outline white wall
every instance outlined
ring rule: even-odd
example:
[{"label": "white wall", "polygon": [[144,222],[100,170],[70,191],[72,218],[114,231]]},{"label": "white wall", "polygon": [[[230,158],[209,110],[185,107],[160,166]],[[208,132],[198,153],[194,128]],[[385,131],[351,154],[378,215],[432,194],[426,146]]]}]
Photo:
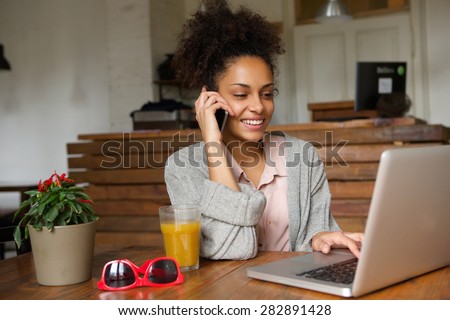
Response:
[{"label": "white wall", "polygon": [[77,134],[85,132],[104,132],[110,130],[110,123],[108,99],[108,74],[106,56],[106,41],[105,5],[104,1],[79,0],[0,0],[0,41],[5,47],[5,54],[13,68],[11,72],[0,72],[0,181],[36,181],[46,177],[54,171],[63,172],[67,167],[66,142],[77,141]]},{"label": "white wall", "polygon": [[[155,99],[153,81],[156,68],[165,52],[174,46],[174,42],[163,44],[153,41],[159,30],[165,32],[164,38],[172,33],[182,16],[186,17],[198,5],[198,0],[186,0],[178,5],[178,1],[135,0],[0,0],[0,41],[5,47],[5,53],[13,68],[12,72],[0,72],[0,181],[21,180],[37,180],[56,170],[61,172],[67,169],[66,143],[77,141],[77,134],[129,130],[132,124],[129,112],[139,107],[148,100]],[[429,103],[429,122],[450,125],[450,92],[448,85],[450,78],[449,56],[450,48],[447,32],[450,28],[450,20],[445,15],[450,9],[450,0],[412,0],[413,5],[420,4],[424,9],[414,11],[422,20],[421,41],[415,46],[420,49],[425,72],[420,80],[424,82],[424,101]],[[252,8],[256,8],[272,22],[283,22],[283,36],[287,45],[287,54],[282,58],[280,66],[281,76],[279,81],[282,94],[278,97],[275,123],[290,123],[290,115],[295,109],[295,77],[293,61],[292,31],[294,8],[292,0],[232,0],[233,4],[245,3]],[[174,28],[157,29],[151,22],[157,17],[163,20],[166,26],[172,22]],[[165,14],[171,15],[162,19]],[[309,119],[298,119],[303,122]]]},{"label": "white wall", "polygon": [[449,41],[450,21],[449,17],[450,11],[450,1],[446,0],[429,0],[423,2],[427,5],[425,7],[426,21],[426,38],[423,44],[427,49],[426,55],[427,67],[427,77],[429,80],[428,86],[429,90],[429,119],[430,123],[440,123],[450,127],[450,39]]},{"label": "white wall", "polygon": [[[105,58],[108,62],[108,66],[110,125],[110,130],[114,132],[132,131],[132,120],[130,113],[139,108],[148,101],[154,99],[152,85],[153,78],[152,73],[152,62],[150,24],[150,7],[149,0],[106,0],[107,53]],[[97,0],[95,2],[102,2]]]},{"label": "white wall", "polygon": [[[185,6],[183,1],[177,0],[167,0],[163,1],[159,0],[150,0],[150,19],[152,63],[152,71],[153,79],[159,79],[159,75],[157,71],[159,65],[167,59],[167,54],[172,54],[175,50],[177,43],[177,37],[185,20]],[[166,86],[163,89],[163,99],[174,99],[183,102],[188,103],[184,97],[179,96],[178,88],[174,87]],[[153,89],[153,101],[158,101],[160,97],[159,98],[158,86],[154,84],[152,87]]]}]

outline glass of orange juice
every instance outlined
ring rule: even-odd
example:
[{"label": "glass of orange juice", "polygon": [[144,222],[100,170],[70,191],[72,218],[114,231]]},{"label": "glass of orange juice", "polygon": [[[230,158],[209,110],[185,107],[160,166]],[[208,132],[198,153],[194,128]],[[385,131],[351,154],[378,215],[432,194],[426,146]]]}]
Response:
[{"label": "glass of orange juice", "polygon": [[177,260],[181,271],[187,271],[199,269],[200,224],[200,207],[195,205],[170,205],[159,208],[160,225],[164,238],[165,251],[166,255]]}]

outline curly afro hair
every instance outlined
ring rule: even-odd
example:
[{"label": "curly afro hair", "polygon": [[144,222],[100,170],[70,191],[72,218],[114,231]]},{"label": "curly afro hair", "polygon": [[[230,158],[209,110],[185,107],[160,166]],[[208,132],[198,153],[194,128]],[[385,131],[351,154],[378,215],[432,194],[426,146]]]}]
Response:
[{"label": "curly afro hair", "polygon": [[277,55],[284,53],[283,43],[274,26],[267,21],[264,17],[241,6],[236,12],[232,12],[225,0],[204,0],[201,8],[184,25],[179,37],[179,41],[175,53],[172,66],[176,72],[177,79],[187,88],[201,88],[204,84],[211,90],[217,90],[217,81],[225,72],[228,66],[236,59],[243,56],[255,56],[260,57],[266,61],[274,74],[276,67],[276,61]]}]

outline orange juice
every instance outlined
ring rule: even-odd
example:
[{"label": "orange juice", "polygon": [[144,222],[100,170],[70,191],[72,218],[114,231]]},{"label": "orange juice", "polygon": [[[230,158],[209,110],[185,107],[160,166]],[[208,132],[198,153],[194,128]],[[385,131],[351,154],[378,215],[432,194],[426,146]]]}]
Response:
[{"label": "orange juice", "polygon": [[172,223],[161,223],[161,229],[164,236],[165,248],[167,256],[175,258],[178,262],[181,269],[198,269],[200,233],[200,221],[193,221],[180,224]]}]

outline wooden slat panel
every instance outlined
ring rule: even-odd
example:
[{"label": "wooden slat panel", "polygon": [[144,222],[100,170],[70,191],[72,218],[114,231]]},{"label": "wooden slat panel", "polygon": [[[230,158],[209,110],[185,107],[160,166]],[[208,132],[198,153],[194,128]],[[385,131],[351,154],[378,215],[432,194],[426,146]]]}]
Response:
[{"label": "wooden slat panel", "polygon": [[158,152],[154,151],[149,153],[129,154],[121,155],[123,154],[109,155],[85,155],[85,156],[69,158],[68,163],[69,168],[73,169],[77,168],[98,169],[144,168],[151,168],[164,167],[166,161],[169,156],[169,152]]},{"label": "wooden slat panel", "polygon": [[86,192],[91,196],[93,200],[97,201],[98,200],[150,200],[169,201],[169,197],[167,193],[167,189],[165,184],[149,184],[147,185],[107,185],[103,186],[99,185],[93,185],[86,188]]},{"label": "wooden slat panel", "polygon": [[[96,244],[109,244],[122,245],[145,246],[154,246],[160,248],[164,248],[163,237],[161,233],[145,232],[96,232]],[[126,252],[124,252],[124,256],[126,256]],[[119,258],[124,258],[122,257],[116,257]]]},{"label": "wooden slat panel", "polygon": [[345,216],[352,217],[367,217],[369,210],[370,200],[353,200],[345,199],[347,200],[340,199],[332,200],[330,208],[331,212],[334,217],[341,217]]},{"label": "wooden slat panel", "polygon": [[332,199],[371,199],[375,182],[373,181],[359,181],[341,182],[333,181],[329,183]]},{"label": "wooden slat panel", "polygon": [[66,147],[67,151],[68,156],[75,154],[101,154],[102,146],[103,146],[103,142],[75,142],[73,143],[68,143]]},{"label": "wooden slat panel", "polygon": [[449,130],[441,125],[416,125],[414,126],[397,126],[366,128],[349,128],[335,129],[327,131],[322,130],[290,131],[288,133],[293,136],[322,146],[327,145],[335,145],[339,143],[358,144],[381,143],[390,143],[398,141],[407,142],[448,142],[449,138]]},{"label": "wooden slat panel", "polygon": [[335,219],[341,229],[342,230],[348,232],[364,232],[367,219],[366,218],[354,217],[336,217]]},{"label": "wooden slat panel", "polygon": [[164,168],[155,168],[153,169],[133,169],[111,170],[102,170],[81,172],[69,171],[69,176],[77,182],[88,182],[92,184],[133,184],[131,183],[153,184],[164,183]]},{"label": "wooden slat panel", "polygon": [[350,100],[346,101],[338,101],[328,102],[312,103],[308,103],[307,108],[311,111],[336,110],[336,109],[340,110],[345,109],[353,110],[355,102],[353,100]]},{"label": "wooden slat panel", "polygon": [[[92,141],[68,144],[69,164],[69,174],[77,181],[90,183],[87,191],[94,200],[97,212],[101,218],[98,230],[97,238],[105,243],[144,244],[155,243],[162,246],[162,236],[159,230],[158,208],[170,203],[164,180],[164,164],[167,156],[179,148],[201,140],[198,130],[192,131],[179,131],[153,133],[143,132],[91,135],[81,135],[79,139],[92,139]],[[281,130],[290,135],[312,142],[318,147],[319,155],[326,163],[325,168],[332,193],[331,212],[343,230],[358,232],[364,231],[379,160],[382,152],[387,149],[405,147],[418,147],[432,144],[449,143],[449,129],[439,125],[418,125],[419,121],[413,118],[399,118],[397,119],[369,119],[340,122],[324,122],[271,126],[268,130]],[[120,160],[114,164],[114,169],[102,169],[102,161],[113,162],[113,158]],[[346,141],[350,142],[342,147],[336,145]]]},{"label": "wooden slat panel", "polygon": [[97,231],[110,232],[130,232],[134,231],[141,232],[161,232],[160,229],[159,216],[132,216],[134,217],[126,216],[102,216],[99,220],[97,226]]},{"label": "wooden slat panel", "polygon": [[333,119],[340,120],[351,119],[360,117],[363,118],[376,118],[379,113],[375,110],[363,110],[359,111],[349,110],[328,110],[324,111],[314,111],[312,115],[312,121],[332,121]]},{"label": "wooden slat panel", "polygon": [[201,133],[199,129],[185,129],[183,130],[142,130],[129,132],[125,132],[92,134],[82,134],[78,135],[78,140],[100,140],[104,141],[111,140],[123,140],[124,136],[129,137],[134,140],[145,139],[155,140],[160,139],[166,139],[167,137],[180,136],[181,139],[193,139],[197,141],[201,138]]},{"label": "wooden slat panel", "polygon": [[337,165],[331,166],[325,166],[325,170],[329,181],[338,180],[344,181],[353,180],[360,180],[358,181],[367,180],[375,180],[379,164],[374,162],[375,163],[351,163],[346,166],[341,166]]},{"label": "wooden slat panel", "polygon": [[441,143],[408,143],[406,144],[374,144],[356,145],[334,146],[330,146],[319,148],[317,149],[320,157],[325,162],[329,164],[332,163],[336,163],[365,162],[379,162],[382,152],[386,150],[408,147],[422,147],[443,144]]},{"label": "wooden slat panel", "polygon": [[67,153],[70,155],[86,154],[107,155],[114,155],[134,153],[146,153],[154,151],[160,152],[164,151],[168,151],[172,152],[196,142],[198,140],[186,139],[179,136],[175,136],[164,139],[153,140],[155,139],[133,139],[129,138],[128,140],[113,140],[88,142],[68,143],[67,146]]},{"label": "wooden slat panel", "polygon": [[131,220],[135,216],[158,216],[158,211],[161,206],[169,205],[171,202],[162,200],[160,201],[156,200],[152,201],[148,200],[125,200],[115,201],[110,200],[106,201],[97,201],[94,203],[96,212],[100,217],[107,216],[128,216]]},{"label": "wooden slat panel", "polygon": [[[402,126],[413,127],[420,125],[430,127],[439,126],[441,125],[428,125],[422,120],[410,117],[403,118],[388,118],[360,119],[338,122],[316,122],[295,124],[273,125],[268,127],[269,131],[297,131],[320,130],[342,128],[351,128],[390,127]],[[129,139],[142,141],[164,139],[170,138],[169,141],[173,141],[174,136],[179,135],[181,140],[198,141],[202,139],[200,131],[196,130],[173,130],[171,131],[161,131],[156,134],[149,131],[140,131],[124,133],[90,134],[83,134],[79,135],[79,140],[90,140],[102,143],[109,140],[123,141],[125,135],[125,140]],[[436,141],[449,141],[447,132],[447,139],[439,139]],[[70,143],[75,148],[78,143]],[[78,153],[85,153],[83,152],[75,152]]]},{"label": "wooden slat panel", "polygon": [[[90,155],[68,158],[68,164],[69,168],[74,169],[82,168],[93,169],[109,169],[132,168],[157,168],[164,167],[166,161],[170,154],[169,152],[158,152],[154,152],[141,154],[113,155]],[[317,147],[320,158],[327,163],[372,162],[379,160],[383,151],[393,149],[407,147],[422,147],[441,144],[431,142],[433,143],[417,143],[395,144],[376,144],[333,146]]]}]

